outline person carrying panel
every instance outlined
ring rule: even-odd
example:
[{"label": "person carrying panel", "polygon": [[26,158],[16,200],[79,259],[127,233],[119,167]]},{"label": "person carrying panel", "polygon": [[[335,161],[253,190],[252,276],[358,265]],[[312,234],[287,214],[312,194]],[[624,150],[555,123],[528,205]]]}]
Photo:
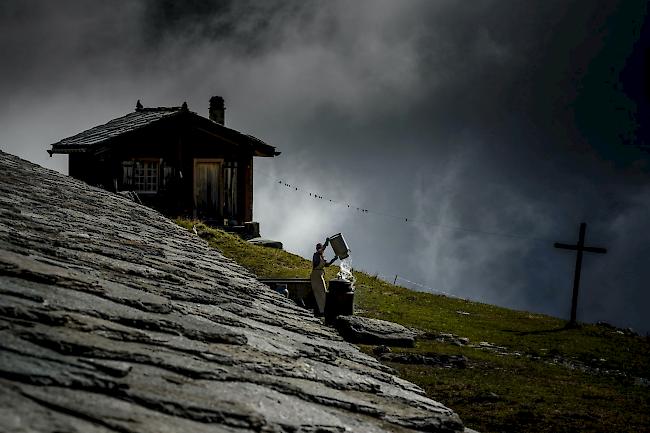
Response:
[{"label": "person carrying panel", "polygon": [[329,238],[327,238],[324,244],[318,243],[316,246],[316,250],[313,255],[311,278],[311,283],[312,289],[317,305],[317,315],[323,315],[324,313],[327,289],[324,277],[325,272],[324,268],[329,266],[339,257],[335,256],[331,261],[327,262],[324,257],[324,252],[329,243]]}]

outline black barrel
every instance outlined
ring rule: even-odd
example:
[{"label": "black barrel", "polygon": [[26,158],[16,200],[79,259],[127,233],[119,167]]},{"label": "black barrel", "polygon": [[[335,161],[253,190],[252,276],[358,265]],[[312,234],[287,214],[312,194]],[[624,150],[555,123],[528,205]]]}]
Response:
[{"label": "black barrel", "polygon": [[333,279],[329,281],[328,292],[326,298],[325,312],[324,313],[326,322],[333,323],[337,316],[342,315],[353,315],[354,295],[354,288],[351,282],[343,279]]}]

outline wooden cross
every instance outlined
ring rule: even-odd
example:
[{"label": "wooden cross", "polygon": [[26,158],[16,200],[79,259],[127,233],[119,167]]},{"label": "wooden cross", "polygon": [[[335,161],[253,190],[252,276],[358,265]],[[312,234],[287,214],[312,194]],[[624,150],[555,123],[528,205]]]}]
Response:
[{"label": "wooden cross", "polygon": [[588,247],[584,245],[586,228],[586,223],[580,223],[579,239],[577,245],[573,245],[560,243],[555,243],[553,247],[564,249],[573,250],[577,250],[572,300],[570,324],[575,325],[576,323],[577,303],[581,270],[583,251],[604,254],[608,251],[604,248],[596,247]]}]

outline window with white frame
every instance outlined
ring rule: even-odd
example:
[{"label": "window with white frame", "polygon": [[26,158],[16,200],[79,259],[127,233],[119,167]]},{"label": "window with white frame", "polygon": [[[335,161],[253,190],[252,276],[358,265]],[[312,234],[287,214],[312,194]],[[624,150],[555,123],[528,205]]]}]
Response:
[{"label": "window with white frame", "polygon": [[130,187],[135,191],[141,193],[156,193],[158,190],[159,182],[160,160],[135,160],[133,161],[125,161],[123,164],[123,183],[124,187]]}]

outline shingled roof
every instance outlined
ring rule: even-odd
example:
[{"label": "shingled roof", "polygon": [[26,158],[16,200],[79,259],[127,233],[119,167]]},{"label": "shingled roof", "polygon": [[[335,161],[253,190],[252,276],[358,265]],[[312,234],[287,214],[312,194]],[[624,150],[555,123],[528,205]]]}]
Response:
[{"label": "shingled roof", "polygon": [[51,154],[82,153],[92,151],[96,146],[108,143],[115,138],[151,125],[184,116],[189,120],[195,122],[230,141],[249,146],[253,149],[256,156],[273,156],[281,154],[274,147],[251,135],[245,134],[215,122],[188,110],[186,103],[182,106],[176,107],[149,107],[145,108],[138,105],[135,111],[61,140],[51,145],[52,149],[47,151]]},{"label": "shingled roof", "polygon": [[463,426],[454,411],[426,397],[420,388],[393,375],[391,370],[348,343],[306,311],[264,286],[243,268],[209,247],[206,242],[153,210],[0,151],[0,281],[0,431],[61,432],[297,432],[463,432]]}]

